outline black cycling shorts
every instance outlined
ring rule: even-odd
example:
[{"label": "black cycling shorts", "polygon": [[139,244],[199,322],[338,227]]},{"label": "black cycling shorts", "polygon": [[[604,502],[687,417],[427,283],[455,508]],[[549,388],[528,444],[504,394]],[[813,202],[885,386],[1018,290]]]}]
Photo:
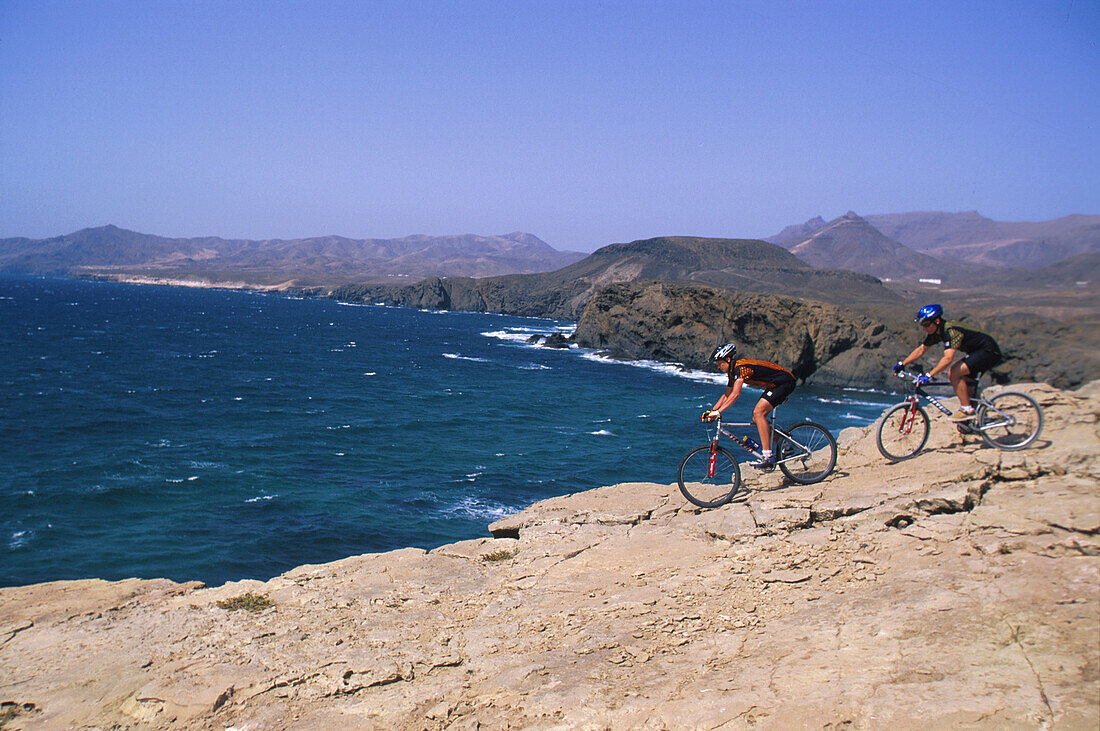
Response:
[{"label": "black cycling shorts", "polygon": [[1002,359],[1002,355],[999,352],[990,350],[978,350],[965,356],[961,362],[967,365],[970,372],[970,376],[976,380],[986,371],[1000,363]]},{"label": "black cycling shorts", "polygon": [[775,407],[783,403],[791,394],[794,390],[796,385],[796,381],[790,380],[773,385],[764,392],[761,397]]}]

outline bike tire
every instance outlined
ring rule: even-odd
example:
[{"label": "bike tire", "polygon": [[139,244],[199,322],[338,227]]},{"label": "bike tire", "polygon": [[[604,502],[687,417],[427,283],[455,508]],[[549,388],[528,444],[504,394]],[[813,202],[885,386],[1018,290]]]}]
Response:
[{"label": "bike tire", "polygon": [[[923,407],[905,402],[896,405],[887,410],[878,424],[876,436],[876,443],[881,454],[892,461],[902,461],[914,457],[924,448],[930,433],[930,419]],[[906,425],[909,420],[911,411],[915,411],[911,424],[907,430]]]},{"label": "bike tire", "polygon": [[1004,391],[993,396],[980,406],[975,420],[982,437],[990,446],[1009,451],[1022,449],[1030,445],[1038,438],[1043,426],[1043,412],[1038,403],[1028,395],[1017,391]]},{"label": "bike tire", "polygon": [[[835,468],[837,456],[837,445],[835,439],[826,428],[816,423],[807,421],[796,424],[783,431],[790,435],[789,439],[777,433],[777,457],[781,471],[790,479],[801,484],[813,484],[826,478]],[[802,452],[804,446],[808,450],[808,454],[788,462],[782,461]]]},{"label": "bike tire", "polygon": [[680,491],[691,502],[699,507],[708,508],[719,507],[730,502],[741,486],[741,477],[737,460],[730,451],[722,447],[716,448],[716,464],[713,477],[708,476],[711,445],[707,444],[696,448],[687,453],[680,462],[677,472],[677,480]]}]

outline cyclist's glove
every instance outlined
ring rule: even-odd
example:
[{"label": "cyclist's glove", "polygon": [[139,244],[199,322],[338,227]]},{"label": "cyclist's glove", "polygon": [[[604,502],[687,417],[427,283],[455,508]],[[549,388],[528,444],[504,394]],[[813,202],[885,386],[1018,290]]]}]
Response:
[{"label": "cyclist's glove", "polygon": [[893,367],[893,371],[895,375],[899,373],[904,370],[904,363],[900,361]]},{"label": "cyclist's glove", "polygon": [[714,410],[710,410],[703,413],[700,418],[705,421],[713,421],[719,419],[721,415],[721,412]]},{"label": "cyclist's glove", "polygon": [[930,382],[932,378],[928,373],[924,373],[917,377],[916,382],[916,386],[922,386]]}]

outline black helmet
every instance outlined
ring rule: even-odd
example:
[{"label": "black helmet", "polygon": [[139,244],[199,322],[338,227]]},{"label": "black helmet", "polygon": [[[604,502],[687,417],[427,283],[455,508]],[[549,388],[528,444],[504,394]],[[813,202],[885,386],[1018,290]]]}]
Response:
[{"label": "black helmet", "polygon": [[920,308],[914,321],[923,324],[929,321],[942,317],[943,311],[943,307],[938,304],[929,304]]},{"label": "black helmet", "polygon": [[736,352],[736,343],[727,343],[717,347],[713,352],[710,359],[713,361],[717,361],[729,357],[733,357]]}]

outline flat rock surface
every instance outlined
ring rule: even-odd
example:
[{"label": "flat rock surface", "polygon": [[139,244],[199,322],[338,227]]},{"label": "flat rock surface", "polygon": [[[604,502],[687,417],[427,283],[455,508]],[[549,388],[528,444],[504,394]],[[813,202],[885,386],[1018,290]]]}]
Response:
[{"label": "flat rock surface", "polygon": [[[877,454],[873,428],[844,430],[836,473],[819,485],[799,486],[743,468],[748,491],[723,509],[699,510],[683,499],[675,484],[620,484],[542,502],[490,526],[493,536],[424,550],[408,549],[298,568],[268,581],[240,581],[213,588],[161,580],[55,582],[0,590],[0,728],[69,728],[332,729],[536,728],[945,727],[1099,728],[1100,724],[1100,387],[1094,384],[1072,393],[1041,385],[1020,385],[1044,405],[1047,422],[1038,444],[1021,452],[997,452],[935,415],[928,450],[910,461],[892,464]],[[248,592],[274,603],[258,611],[220,609],[217,604]]]}]

